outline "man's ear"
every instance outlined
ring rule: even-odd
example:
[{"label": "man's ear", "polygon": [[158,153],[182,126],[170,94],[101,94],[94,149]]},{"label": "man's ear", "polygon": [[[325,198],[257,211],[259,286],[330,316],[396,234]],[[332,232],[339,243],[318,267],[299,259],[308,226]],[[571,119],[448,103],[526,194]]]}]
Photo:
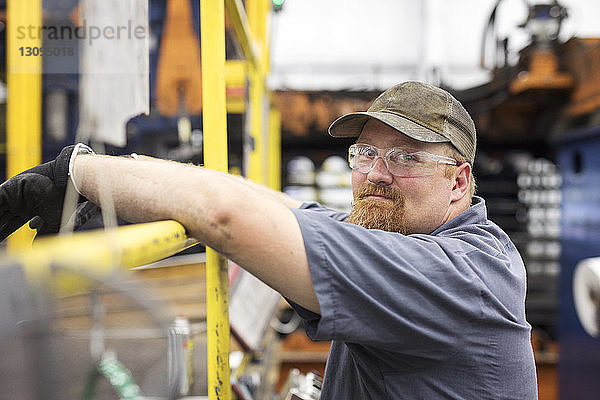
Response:
[{"label": "man's ear", "polygon": [[451,194],[451,201],[454,202],[459,201],[464,198],[468,194],[470,185],[471,175],[471,165],[468,163],[463,163],[456,168],[455,175],[453,179],[453,186]]}]

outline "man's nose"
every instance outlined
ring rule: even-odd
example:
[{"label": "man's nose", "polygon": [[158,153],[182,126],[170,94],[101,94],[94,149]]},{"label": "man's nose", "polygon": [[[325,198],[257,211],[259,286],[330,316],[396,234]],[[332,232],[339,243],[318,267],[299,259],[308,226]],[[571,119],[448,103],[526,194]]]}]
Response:
[{"label": "man's nose", "polygon": [[384,160],[379,156],[375,161],[373,166],[367,175],[367,180],[372,183],[376,184],[385,185],[390,185],[393,181],[393,176],[388,169]]}]

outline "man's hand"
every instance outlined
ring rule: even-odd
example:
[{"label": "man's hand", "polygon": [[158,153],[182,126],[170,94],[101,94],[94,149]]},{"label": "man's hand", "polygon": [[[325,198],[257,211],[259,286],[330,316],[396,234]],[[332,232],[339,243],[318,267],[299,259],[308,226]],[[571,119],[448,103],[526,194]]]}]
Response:
[{"label": "man's hand", "polygon": [[68,171],[70,159],[75,146],[71,145],[62,149],[59,155],[56,159],[23,172],[0,185],[0,242],[28,221],[35,217],[30,226],[38,231],[38,235],[57,233],[60,227],[64,198],[67,185],[69,181]]}]

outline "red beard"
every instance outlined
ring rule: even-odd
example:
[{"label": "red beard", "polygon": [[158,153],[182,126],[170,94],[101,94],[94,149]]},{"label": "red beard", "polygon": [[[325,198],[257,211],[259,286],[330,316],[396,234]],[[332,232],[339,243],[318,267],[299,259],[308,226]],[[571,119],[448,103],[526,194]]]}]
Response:
[{"label": "red beard", "polygon": [[[368,229],[376,229],[407,234],[407,229],[405,221],[405,196],[387,187],[369,183],[365,183],[360,187],[358,192],[354,197],[354,204],[349,216],[347,222],[362,226]],[[388,200],[368,198],[373,195],[386,197]]]}]

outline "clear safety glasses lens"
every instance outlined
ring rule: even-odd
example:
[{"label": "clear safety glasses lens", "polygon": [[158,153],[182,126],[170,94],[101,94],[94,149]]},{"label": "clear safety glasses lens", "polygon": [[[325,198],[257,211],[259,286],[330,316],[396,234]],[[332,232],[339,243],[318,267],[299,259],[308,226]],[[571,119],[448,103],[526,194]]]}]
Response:
[{"label": "clear safety glasses lens", "polygon": [[454,165],[458,164],[455,160],[446,157],[423,152],[407,153],[395,148],[390,149],[382,156],[378,155],[383,151],[373,146],[363,145],[352,145],[349,149],[348,158],[349,164],[352,169],[362,173],[367,173],[371,171],[380,157],[383,160],[389,172],[395,176],[404,177],[426,176],[434,174],[435,168],[439,163]]}]

